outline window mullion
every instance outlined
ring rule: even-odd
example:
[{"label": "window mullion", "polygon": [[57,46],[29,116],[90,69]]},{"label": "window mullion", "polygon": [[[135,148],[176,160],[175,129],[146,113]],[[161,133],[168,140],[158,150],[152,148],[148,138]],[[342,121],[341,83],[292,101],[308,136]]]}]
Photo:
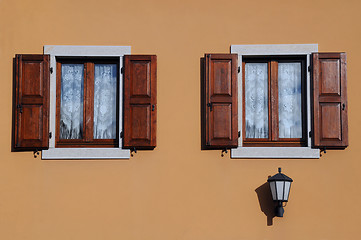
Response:
[{"label": "window mullion", "polygon": [[270,66],[271,64],[270,71],[270,75],[271,81],[270,88],[271,108],[270,106],[271,112],[271,140],[274,141],[278,141],[279,139],[279,127],[278,106],[278,62],[276,61],[271,61]]},{"label": "window mullion", "polygon": [[85,63],[86,75],[85,73],[84,88],[84,126],[85,138],[84,138],[86,142],[90,142],[93,141],[93,124],[94,96],[94,63],[90,62],[86,62],[88,63]]}]

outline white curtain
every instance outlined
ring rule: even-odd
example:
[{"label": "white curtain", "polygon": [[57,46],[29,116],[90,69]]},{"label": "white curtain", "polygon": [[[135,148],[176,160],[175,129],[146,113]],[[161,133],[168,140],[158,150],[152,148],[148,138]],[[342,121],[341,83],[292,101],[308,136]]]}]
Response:
[{"label": "white curtain", "polygon": [[268,63],[245,63],[245,109],[246,131],[246,138],[268,138],[269,131],[268,128]]},{"label": "white curtain", "polygon": [[117,64],[95,64],[94,79],[95,83],[94,88],[94,139],[116,139],[116,128],[117,120],[116,122],[117,102]]},{"label": "white curtain", "polygon": [[301,99],[301,63],[278,63],[278,77],[279,111],[279,138],[302,138],[302,122]]},{"label": "white curtain", "polygon": [[84,68],[83,64],[62,64],[61,73],[61,92],[60,115],[60,139],[81,139],[83,135],[83,92],[84,72]]}]

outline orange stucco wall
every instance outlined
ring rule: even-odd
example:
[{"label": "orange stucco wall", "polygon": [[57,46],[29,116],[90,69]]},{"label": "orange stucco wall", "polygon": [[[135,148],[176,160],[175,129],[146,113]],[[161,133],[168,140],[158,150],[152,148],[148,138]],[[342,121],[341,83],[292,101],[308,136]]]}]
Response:
[{"label": "orange stucco wall", "polygon": [[[301,0],[291,1],[247,1],[243,0],[231,1],[197,0],[170,1],[162,0],[144,1],[105,0],[101,1],[0,0],[0,76],[1,86],[0,107],[1,111],[0,130],[0,239],[58,240],[69,239],[158,239],[210,240],[227,239],[304,239],[361,239],[361,173],[361,107],[360,81],[361,51],[361,4],[360,0],[336,1]],[[348,55],[348,87],[350,147],[343,151],[328,151],[321,159],[249,160],[231,160],[229,154],[222,158],[220,151],[200,151],[200,58],[207,52],[229,52],[230,44],[290,44],[294,43],[319,43],[319,51],[346,51]],[[158,55],[158,147],[153,151],[141,151],[129,160],[87,161],[43,161],[29,153],[11,153],[12,59],[16,53],[42,53],[42,45],[130,45],[133,53],[149,53]],[[294,180],[284,218],[274,218],[271,225],[263,211],[256,191],[279,166]]]}]

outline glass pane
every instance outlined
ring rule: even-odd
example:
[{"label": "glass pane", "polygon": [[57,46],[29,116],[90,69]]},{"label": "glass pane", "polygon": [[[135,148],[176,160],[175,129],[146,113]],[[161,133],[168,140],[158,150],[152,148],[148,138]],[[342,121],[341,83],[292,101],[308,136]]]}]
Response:
[{"label": "glass pane", "polygon": [[279,138],[302,138],[302,125],[301,96],[301,63],[278,63],[278,77],[279,111]]},{"label": "glass pane", "polygon": [[116,139],[116,133],[117,119],[116,115],[117,111],[117,64],[95,64],[94,79],[94,131],[93,135],[94,139]]},{"label": "glass pane", "polygon": [[284,199],[286,201],[288,201],[289,192],[290,188],[291,182],[285,182],[285,186]]},{"label": "glass pane", "polygon": [[277,200],[276,193],[276,182],[274,181],[272,182],[270,182],[270,187],[272,195],[272,199],[275,200]]},{"label": "glass pane", "polygon": [[60,139],[81,139],[83,135],[83,95],[84,73],[84,68],[83,64],[62,64],[61,71],[61,88],[60,111]]},{"label": "glass pane", "polygon": [[277,200],[283,200],[284,186],[284,181],[276,181],[277,195]]},{"label": "glass pane", "polygon": [[268,138],[268,63],[245,63],[245,104],[246,138]]}]

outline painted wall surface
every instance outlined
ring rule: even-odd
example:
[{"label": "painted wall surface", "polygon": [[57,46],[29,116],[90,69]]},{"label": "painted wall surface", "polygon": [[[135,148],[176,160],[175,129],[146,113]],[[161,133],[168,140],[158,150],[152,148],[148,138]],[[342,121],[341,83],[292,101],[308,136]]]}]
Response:
[{"label": "painted wall surface", "polygon": [[[144,1],[105,0],[101,1],[0,0],[0,78],[1,86],[0,107],[1,111],[0,126],[0,239],[53,239],[135,239],[235,240],[248,239],[361,239],[361,173],[361,113],[360,109],[361,23],[361,1],[300,0],[290,1],[281,0],[273,1],[158,0]],[[205,52],[229,53],[230,44],[289,44],[318,43],[320,51],[347,51],[350,147],[343,151],[328,151],[319,159],[250,160],[230,159],[229,154],[221,158],[221,151],[201,151],[200,104],[200,59]],[[130,45],[133,53],[158,55],[158,125],[157,148],[153,151],[141,151],[129,160],[42,161],[30,152],[11,153],[12,59],[16,53],[42,53],[43,45]],[[270,175],[275,174],[279,165],[294,181],[284,218],[267,219],[257,193]]]}]

